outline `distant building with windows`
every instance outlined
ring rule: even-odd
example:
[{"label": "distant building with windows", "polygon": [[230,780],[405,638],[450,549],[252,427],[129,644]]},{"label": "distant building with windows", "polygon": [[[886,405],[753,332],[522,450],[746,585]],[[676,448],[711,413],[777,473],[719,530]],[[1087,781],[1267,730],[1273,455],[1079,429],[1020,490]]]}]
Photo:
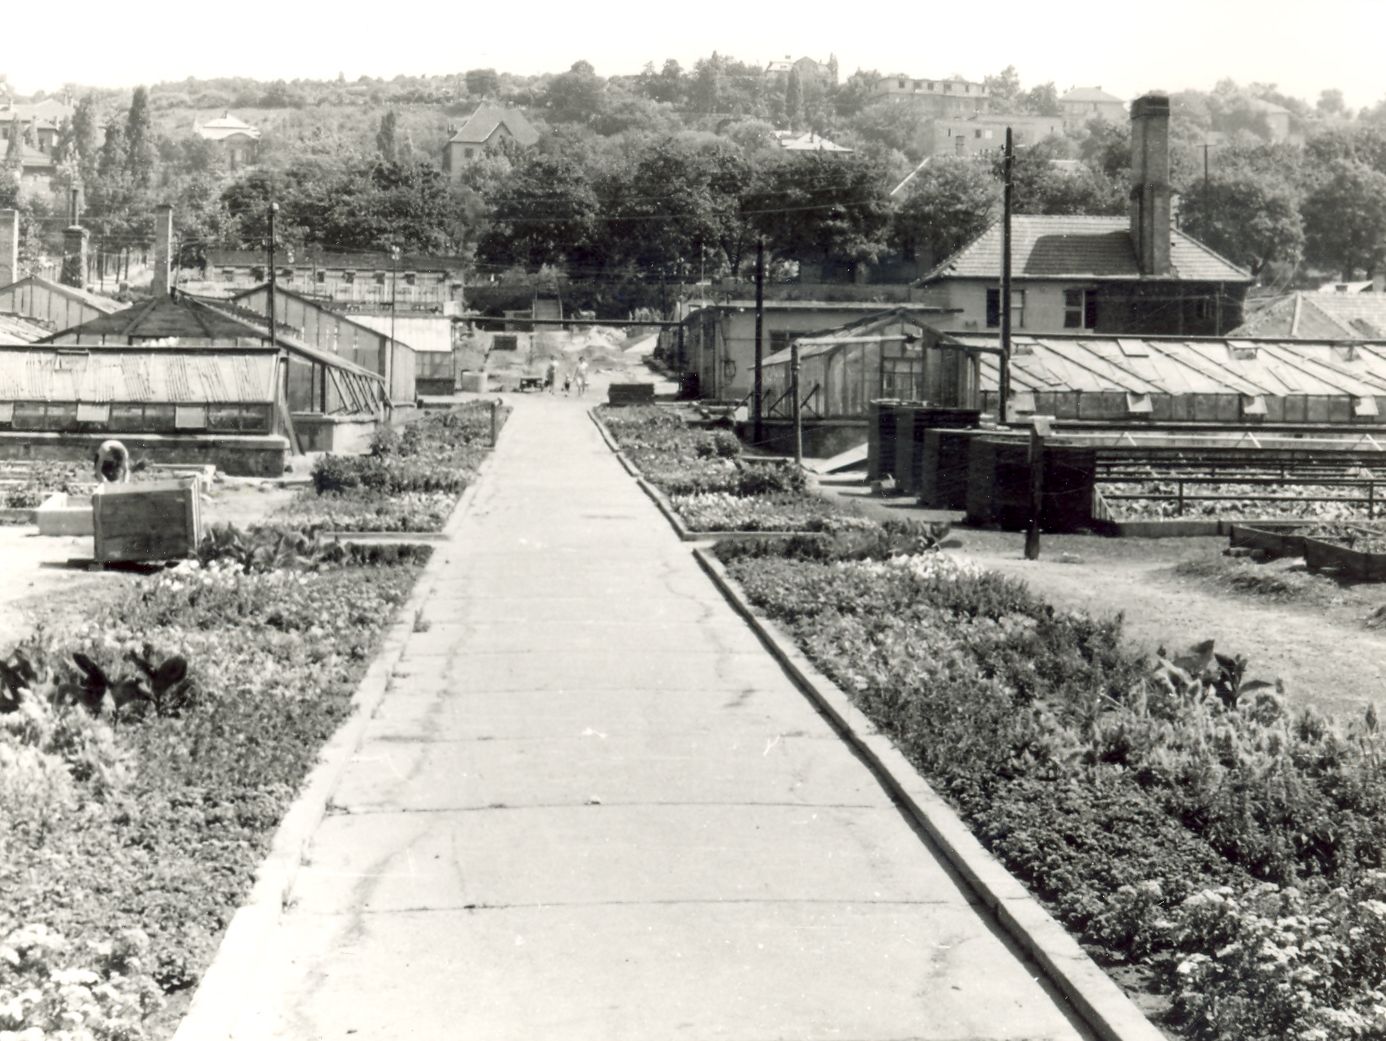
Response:
[{"label": "distant building with windows", "polygon": [[[393,298],[397,310],[454,313],[462,307],[464,261],[460,258],[404,255],[394,262],[389,253],[367,253],[357,254],[324,252],[286,257],[282,252],[276,255],[276,282],[285,288],[338,306],[388,308]],[[208,250],[205,267],[197,271],[188,288],[199,292],[230,296],[261,285],[268,280],[267,257],[263,251],[243,250]]]},{"label": "distant building with windows", "polygon": [[988,110],[990,95],[984,83],[955,79],[919,79],[897,74],[883,77],[875,84],[874,92],[877,97],[915,105],[934,118],[960,117],[982,113]]},{"label": "distant building with windows", "polygon": [[1065,124],[1071,127],[1082,127],[1095,118],[1115,125],[1126,119],[1126,106],[1122,100],[1096,87],[1074,87],[1058,99]]},{"label": "distant building with windows", "polygon": [[770,61],[767,65],[765,73],[768,78],[777,79],[787,78],[790,72],[797,71],[802,81],[822,81],[827,82],[832,80],[831,65],[827,63],[821,63],[811,57],[802,57],[796,60],[787,55],[783,59]]},{"label": "distant building with windows", "polygon": [[232,115],[228,111],[223,115],[204,124],[194,122],[194,132],[202,139],[214,142],[220,146],[231,170],[254,164],[258,157],[258,150],[261,133],[259,129]]},{"label": "distant building with windows", "polygon": [[539,141],[540,135],[523,113],[516,109],[487,101],[481,103],[472,115],[455,131],[445,147],[444,165],[454,180],[458,179],[467,163],[500,146],[504,141],[511,141],[521,147],[531,147]]},{"label": "distant building with windows", "polygon": [[7,99],[0,101],[0,156],[2,156],[17,121],[24,140],[32,150],[44,156],[51,155],[59,138],[63,122],[72,117],[74,107],[62,99],[50,98],[38,102],[20,103]]},{"label": "distant building with windows", "polygon": [[1059,117],[1020,115],[981,114],[959,119],[939,119],[934,121],[932,155],[974,156],[999,151],[1004,147],[1006,127],[1012,128],[1013,143],[1016,147],[1038,143],[1048,137],[1063,134],[1065,121]]}]

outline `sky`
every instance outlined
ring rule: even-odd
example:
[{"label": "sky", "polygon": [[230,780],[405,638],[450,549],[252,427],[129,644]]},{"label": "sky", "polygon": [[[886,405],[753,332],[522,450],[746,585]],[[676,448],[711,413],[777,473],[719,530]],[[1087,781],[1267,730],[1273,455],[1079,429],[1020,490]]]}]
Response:
[{"label": "sky", "polygon": [[883,0],[871,5],[760,3],[703,0],[698,4],[553,0],[495,3],[423,0],[396,5],[349,0],[288,3],[245,0],[233,6],[150,0],[137,4],[65,0],[59,4],[13,4],[6,13],[1,69],[17,94],[57,90],[66,82],[118,87],[195,77],[246,76],[262,80],[455,73],[482,66],[523,74],[563,71],[580,58],[591,62],[601,75],[637,73],[645,63],[674,58],[686,67],[713,51],[756,64],[784,56],[837,57],[843,76],[859,68],[924,78],[958,75],[975,80],[1014,64],[1025,87],[1053,80],[1057,87],[1100,86],[1125,100],[1150,90],[1209,89],[1220,79],[1276,83],[1283,92],[1313,102],[1324,89],[1339,88],[1354,109],[1386,98],[1386,65],[1380,60],[1386,20],[1385,0],[1259,0],[1166,0],[1162,3],[1109,0],[938,2]]}]

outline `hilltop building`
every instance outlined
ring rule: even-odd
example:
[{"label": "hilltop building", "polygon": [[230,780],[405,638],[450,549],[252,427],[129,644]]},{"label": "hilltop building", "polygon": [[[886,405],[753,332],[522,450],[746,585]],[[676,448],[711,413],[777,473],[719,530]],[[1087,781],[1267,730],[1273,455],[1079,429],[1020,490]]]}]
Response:
[{"label": "hilltop building", "polygon": [[261,133],[259,129],[227,112],[223,115],[204,124],[194,123],[194,132],[203,139],[217,143],[223,150],[230,168],[235,169],[252,164],[256,161]]},{"label": "hilltop building", "polygon": [[468,119],[454,133],[447,143],[443,157],[445,169],[449,170],[454,180],[459,178],[466,163],[500,146],[507,140],[521,147],[531,147],[539,141],[539,133],[520,110],[484,100]]}]

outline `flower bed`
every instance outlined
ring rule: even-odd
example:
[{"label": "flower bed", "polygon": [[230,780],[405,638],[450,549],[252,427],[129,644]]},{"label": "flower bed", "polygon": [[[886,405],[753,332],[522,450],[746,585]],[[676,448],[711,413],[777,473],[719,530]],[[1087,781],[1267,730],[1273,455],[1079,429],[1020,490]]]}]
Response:
[{"label": "flower bed", "polygon": [[1019,583],[948,555],[858,535],[717,546],[718,554],[754,604],[786,629],[813,660],[893,739],[989,847],[1101,961],[1122,966],[1118,977],[1162,1001],[1165,1027],[1199,1040],[1380,1037],[1386,1026],[1386,778],[1376,712],[1338,725],[1309,710],[1291,711],[1277,689],[1246,679],[1246,662],[1216,654],[1208,642],[1181,656],[1146,660],[1122,643],[1120,624],[1053,609]]},{"label": "flower bed", "polygon": [[[276,519],[311,530],[398,532],[441,532],[460,494],[472,481],[481,462],[490,451],[491,407],[488,402],[471,402],[446,412],[428,413],[399,431],[384,427],[373,437],[369,454],[358,456],[323,455],[313,466],[313,487],[300,492],[275,514]],[[503,424],[510,410],[503,407],[499,422]]]},{"label": "flower bed", "polygon": [[74,494],[83,491],[90,491],[95,484],[91,465],[65,461],[37,461],[0,467],[0,509],[15,510],[30,510],[38,507],[49,496],[56,493]]},{"label": "flower bed", "polygon": [[203,544],[202,558],[143,579],[72,626],[37,633],[5,658],[0,673],[0,901],[0,1036],[137,1039],[167,994],[190,987],[211,958],[222,930],[247,893],[273,832],[325,741],[349,712],[352,695],[385,629],[414,582],[427,547],[349,548],[285,530],[251,537],[218,529]]},{"label": "flower bed", "polygon": [[655,406],[599,409],[603,422],[645,478],[665,494],[689,530],[711,532],[821,531],[859,519],[847,508],[807,492],[804,472],[788,460],[748,460],[742,457],[740,441],[729,431],[690,427],[681,412]]}]

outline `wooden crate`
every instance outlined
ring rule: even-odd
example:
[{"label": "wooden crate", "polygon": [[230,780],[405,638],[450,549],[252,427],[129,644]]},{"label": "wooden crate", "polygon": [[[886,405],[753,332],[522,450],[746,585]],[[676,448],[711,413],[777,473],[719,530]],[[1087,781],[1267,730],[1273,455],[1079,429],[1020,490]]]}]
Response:
[{"label": "wooden crate", "polygon": [[185,558],[195,554],[201,535],[200,498],[195,478],[101,485],[92,499],[95,561],[102,563],[169,560]]}]

